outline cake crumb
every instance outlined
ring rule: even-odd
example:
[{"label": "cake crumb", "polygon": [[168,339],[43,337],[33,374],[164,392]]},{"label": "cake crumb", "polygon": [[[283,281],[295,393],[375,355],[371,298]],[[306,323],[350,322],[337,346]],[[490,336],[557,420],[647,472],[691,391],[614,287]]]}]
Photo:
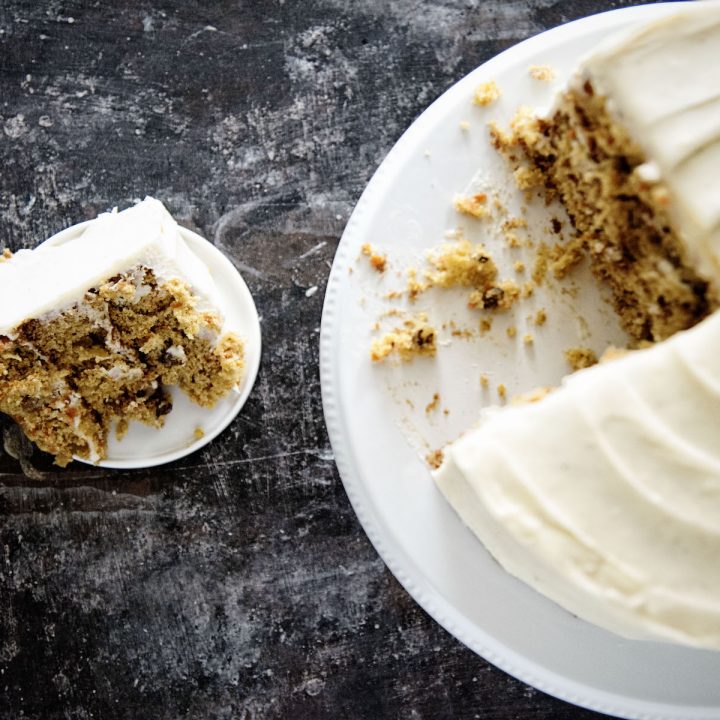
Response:
[{"label": "cake crumb", "polygon": [[506,208],[502,202],[498,193],[494,193],[493,200],[493,205],[499,212],[504,214],[506,212]]},{"label": "cake crumb", "polygon": [[517,233],[512,232],[508,232],[504,234],[507,245],[511,248],[516,249],[522,247],[523,243]]},{"label": "cake crumb", "polygon": [[487,374],[482,374],[480,377],[480,384],[483,389],[487,389],[489,386],[489,378]]},{"label": "cake crumb", "polygon": [[477,290],[472,293],[468,302],[468,306],[473,309],[482,309],[502,311],[506,311],[510,309],[515,302],[520,296],[520,289],[515,281],[509,280],[504,280],[484,290]]},{"label": "cake crumb", "polygon": [[461,122],[460,120],[459,126],[462,131],[468,131],[471,127],[470,123],[466,120],[462,120]]},{"label": "cake crumb", "polygon": [[193,432],[193,436],[195,440],[199,440],[203,438],[205,436],[205,432],[202,427],[197,426],[194,430]]},{"label": "cake crumb", "polygon": [[395,354],[404,362],[410,361],[417,356],[435,356],[437,350],[435,329],[427,322],[427,318],[423,313],[416,317],[407,319],[402,326],[398,327],[372,342],[370,353],[371,361],[376,362],[382,361],[390,355]]},{"label": "cake crumb", "polygon": [[534,337],[531,333],[528,333],[524,334],[523,339],[524,344],[528,345],[532,345],[534,342]]},{"label": "cake crumb", "polygon": [[517,217],[513,217],[505,220],[502,226],[504,230],[516,229],[521,228],[528,228],[528,223],[525,218]]},{"label": "cake crumb", "polygon": [[497,392],[499,397],[504,400],[506,398],[507,394],[507,390],[505,385],[501,383],[497,385]]},{"label": "cake crumb", "polygon": [[480,219],[487,217],[489,214],[489,210],[487,206],[487,195],[484,193],[477,193],[471,196],[465,196],[460,194],[456,194],[453,199],[453,205],[456,211],[469,216]]},{"label": "cake crumb", "polygon": [[598,359],[594,351],[586,347],[578,346],[576,347],[568,348],[564,353],[565,357],[574,371],[589,367],[597,363]]},{"label": "cake crumb", "polygon": [[428,261],[435,268],[435,272],[431,273],[428,278],[429,285],[444,288],[461,287],[486,288],[492,285],[497,275],[497,268],[490,254],[482,243],[474,244],[467,240],[462,240],[455,244],[442,246],[436,254],[429,256]]},{"label": "cake crumb", "polygon": [[376,252],[370,243],[364,243],[361,248],[362,254],[368,257],[371,265],[377,272],[382,273],[385,271],[387,263],[387,256]]},{"label": "cake crumb", "polygon": [[9,248],[5,248],[0,256],[0,262],[2,262],[8,260],[12,257],[12,253]]},{"label": "cake crumb", "polygon": [[514,270],[518,273],[523,273],[525,270],[525,263],[521,261],[516,261],[514,264]]},{"label": "cake crumb", "polygon": [[545,324],[547,320],[547,313],[545,309],[541,307],[536,313],[534,317],[534,321],[537,326],[541,326]]},{"label": "cake crumb", "polygon": [[506,329],[506,333],[509,338],[513,338],[516,337],[517,333],[517,328],[514,326],[510,326]]},{"label": "cake crumb", "polygon": [[529,72],[531,78],[543,82],[551,82],[555,77],[555,71],[550,65],[530,65]]},{"label": "cake crumb", "polygon": [[487,106],[493,103],[500,97],[501,93],[500,89],[495,80],[480,84],[475,91],[473,100],[474,104],[481,106]]},{"label": "cake crumb", "polygon": [[411,267],[407,271],[407,290],[410,301],[415,301],[418,295],[430,287],[426,284],[420,283],[417,278],[417,269]]},{"label": "cake crumb", "polygon": [[435,392],[431,401],[425,408],[425,413],[429,414],[438,409],[441,400],[439,392]]},{"label": "cake crumb", "polygon": [[454,320],[451,320],[449,324],[451,336],[464,339],[470,339],[474,337],[474,332],[470,328],[460,327],[457,324]]},{"label": "cake crumb", "polygon": [[508,247],[513,249],[523,247],[524,244],[520,236],[515,230],[527,228],[527,221],[523,218],[510,218],[501,224],[501,232]]},{"label": "cake crumb", "polygon": [[427,454],[425,459],[430,468],[437,470],[442,464],[444,458],[442,450],[434,450]]},{"label": "cake crumb", "polygon": [[582,239],[575,237],[569,243],[557,244],[550,248],[548,254],[550,261],[550,267],[555,278],[561,279],[568,275],[573,268],[580,263],[583,258],[584,251]]},{"label": "cake crumb", "polygon": [[536,168],[523,165],[518,167],[513,171],[513,175],[517,188],[521,190],[527,190],[543,186],[544,184],[544,178],[542,172],[537,168]]},{"label": "cake crumb", "polygon": [[493,323],[493,318],[482,318],[479,325],[480,333],[484,335],[492,329]]}]

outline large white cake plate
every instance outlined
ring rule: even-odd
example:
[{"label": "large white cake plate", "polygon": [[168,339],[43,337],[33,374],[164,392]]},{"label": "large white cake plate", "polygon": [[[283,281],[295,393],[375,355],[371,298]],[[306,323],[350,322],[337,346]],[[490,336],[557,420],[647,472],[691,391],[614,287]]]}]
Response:
[{"label": "large white cake plate", "polygon": [[[97,464],[103,467],[122,469],[150,467],[171,462],[198,450],[213,440],[233,421],[247,400],[258,373],[261,355],[261,334],[259,318],[251,293],[239,272],[225,256],[208,241],[190,230],[180,227],[180,233],[188,246],[209,269],[218,289],[226,320],[226,328],[235,331],[245,344],[245,368],[240,387],[211,408],[204,408],[194,403],[175,386],[168,389],[173,399],[173,409],[166,417],[164,427],[157,429],[132,421],[126,435],[119,441],[111,431],[108,443],[107,458]],[[73,239],[90,224],[86,222],[69,227],[46,240],[44,244],[58,245]]]},{"label": "large white cake plate", "polygon": [[[422,268],[425,250],[441,243],[445,232],[459,225],[471,240],[484,240],[508,276],[516,256],[479,220],[459,217],[451,207],[452,194],[465,189],[493,192],[512,210],[512,187],[505,164],[489,146],[486,123],[490,119],[506,125],[519,105],[548,105],[582,55],[615,30],[677,10],[679,3],[636,7],[593,16],[552,30],[511,48],[463,78],[422,114],[394,147],[369,184],[350,219],[335,258],[326,295],[321,332],[321,376],[324,410],[333,450],[346,491],[369,538],[394,575],[429,614],[468,647],[507,672],[548,693],[583,706],[627,718],[680,720],[720,718],[720,653],[625,639],[581,621],[505,572],[455,514],[434,486],[422,455],[456,436],[476,419],[481,405],[498,401],[497,384],[506,384],[509,395],[559,380],[568,370],[561,350],[580,343],[601,351],[608,343],[624,340],[612,312],[608,312],[593,282],[580,280],[564,293],[541,288],[506,315],[497,316],[489,334],[469,340],[461,328],[477,327],[478,316],[465,309],[462,294],[435,291],[421,295],[414,306],[388,298],[388,293],[403,286],[402,272],[411,265]],[[388,328],[400,322],[388,309],[427,313],[443,340],[437,357],[403,364],[372,365],[368,352],[376,320]],[[470,104],[476,86],[494,79],[503,92],[500,100],[485,108]],[[389,268],[382,274],[373,270],[360,249],[367,241],[388,255]],[[537,241],[545,238],[549,210],[534,208],[530,230]],[[553,84],[531,78],[528,69],[532,64],[552,66],[558,74]],[[547,309],[548,322],[540,328],[530,320],[539,309]],[[480,374],[489,379],[489,389],[481,387]],[[534,344],[522,341],[526,333],[533,333]]]}]

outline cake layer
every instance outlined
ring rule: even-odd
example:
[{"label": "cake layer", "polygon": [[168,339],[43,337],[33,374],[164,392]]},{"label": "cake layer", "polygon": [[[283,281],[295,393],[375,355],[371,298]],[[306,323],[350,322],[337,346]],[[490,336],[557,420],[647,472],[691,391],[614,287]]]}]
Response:
[{"label": "cake layer", "polygon": [[159,201],[149,197],[125,211],[101,214],[78,236],[60,245],[44,245],[32,250],[22,250],[12,255],[12,262],[0,262],[0,335],[12,337],[15,329],[21,321],[40,317],[46,313],[60,310],[80,300],[87,290],[130,268],[143,266],[152,269],[159,282],[173,278],[181,279],[188,283],[196,300],[196,310],[221,309],[218,292],[207,268],[183,241],[177,224]]},{"label": "cake layer", "polygon": [[624,127],[654,166],[653,172],[669,190],[668,207],[679,235],[685,242],[694,260],[708,280],[720,276],[720,194],[717,190],[717,169],[720,165],[720,14],[720,1],[703,0],[686,4],[682,11],[629,35],[624,41],[612,39],[585,60],[579,73],[580,84],[590,80],[596,92],[608,98],[608,109]]},{"label": "cake layer", "polygon": [[548,200],[558,199],[567,211],[575,237],[556,247],[558,272],[565,272],[584,256],[589,257],[594,274],[609,287],[622,325],[634,341],[660,341],[695,324],[720,305],[720,183],[716,168],[720,160],[720,38],[720,1],[689,3],[675,15],[612,39],[589,55],[546,115],[522,109],[513,120],[511,135],[494,130],[495,144],[543,189]]},{"label": "cake layer", "polygon": [[539,402],[487,410],[479,425],[444,450],[444,463],[434,475],[439,488],[466,523],[507,570],[580,617],[624,635],[720,648],[720,576],[716,570],[720,549],[720,464],[717,423],[720,412],[720,313],[716,313],[695,327],[659,344],[576,373]]}]

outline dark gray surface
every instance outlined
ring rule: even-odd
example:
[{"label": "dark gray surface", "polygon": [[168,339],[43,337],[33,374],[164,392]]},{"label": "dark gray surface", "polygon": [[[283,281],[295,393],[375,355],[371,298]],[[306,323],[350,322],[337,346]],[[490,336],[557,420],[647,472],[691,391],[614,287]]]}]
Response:
[{"label": "dark gray surface", "polygon": [[[150,193],[160,198],[181,222],[214,241],[244,273],[262,316],[265,350],[258,382],[241,416],[206,450],[162,468],[128,472],[107,471],[75,464],[62,471],[22,443],[13,427],[1,419],[4,447],[0,459],[0,714],[4,718],[385,718],[580,719],[602,717],[547,697],[498,671],[467,650],[425,615],[385,569],[354,517],[337,475],[323,422],[318,375],[318,339],[323,292],[334,250],[353,205],[385,153],[421,110],[466,72],[518,40],[575,17],[633,3],[525,1],[502,2],[329,0],[203,3],[120,0],[115,3],[5,0],[0,9],[0,163],[0,246],[29,247],[61,228]],[[317,285],[321,291],[306,298],[305,289]]]}]

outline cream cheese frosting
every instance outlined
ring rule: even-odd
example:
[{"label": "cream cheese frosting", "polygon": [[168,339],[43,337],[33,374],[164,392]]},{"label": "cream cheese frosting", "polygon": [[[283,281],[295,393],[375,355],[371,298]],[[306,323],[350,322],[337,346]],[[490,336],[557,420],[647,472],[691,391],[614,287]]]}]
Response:
[{"label": "cream cheese frosting", "polygon": [[697,326],[651,348],[570,375],[561,386],[539,402],[487,410],[477,426],[445,449],[443,465],[433,474],[439,488],[464,521],[507,570],[580,617],[625,636],[669,641],[720,649],[720,456],[718,452],[718,420],[720,413],[720,313],[716,313]]},{"label": "cream cheese frosting", "polygon": [[677,231],[688,247],[701,272],[709,279],[720,277],[720,194],[715,180],[720,162],[720,2],[716,0],[686,3],[682,10],[638,30],[633,30],[621,40],[611,38],[582,62],[578,76],[581,82],[590,79],[596,92],[608,98],[608,107],[656,167],[661,181],[669,191],[669,207]]},{"label": "cream cheese frosting", "polygon": [[208,268],[183,240],[178,225],[159,200],[149,197],[129,209],[102,214],[69,240],[58,244],[45,243],[33,250],[21,250],[14,254],[10,261],[0,262],[0,335],[12,337],[16,327],[25,320],[63,309],[82,299],[87,290],[120,273],[141,265],[151,268],[160,281],[177,278],[187,281],[198,300],[197,310],[209,309],[222,310],[219,294]]}]

